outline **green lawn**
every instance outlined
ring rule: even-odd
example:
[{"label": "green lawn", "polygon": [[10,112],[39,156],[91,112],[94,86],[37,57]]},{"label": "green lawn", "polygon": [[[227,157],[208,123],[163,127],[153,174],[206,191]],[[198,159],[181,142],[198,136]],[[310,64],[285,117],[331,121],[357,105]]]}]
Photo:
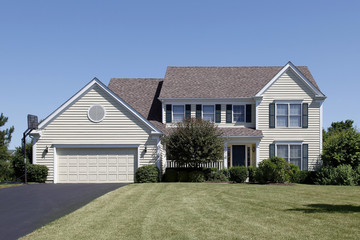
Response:
[{"label": "green lawn", "polygon": [[162,183],[158,184],[132,184],[109,193],[99,198],[82,208],[28,235],[24,239],[224,239],[355,239],[360,239],[360,187],[293,185],[294,186],[208,183]]},{"label": "green lawn", "polygon": [[22,185],[20,184],[0,184],[0,189],[3,188],[5,188],[17,186]]}]

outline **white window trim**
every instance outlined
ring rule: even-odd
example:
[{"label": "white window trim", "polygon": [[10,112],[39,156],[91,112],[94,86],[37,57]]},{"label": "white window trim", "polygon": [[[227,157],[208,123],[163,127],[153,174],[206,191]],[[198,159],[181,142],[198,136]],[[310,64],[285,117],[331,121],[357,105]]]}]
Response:
[{"label": "white window trim", "polygon": [[[248,104],[232,104],[232,123],[246,123],[246,105]],[[244,106],[244,121],[240,122],[234,121],[234,106]]]},{"label": "white window trim", "polygon": [[[185,108],[185,104],[173,104],[172,107],[172,112],[171,110],[172,114],[172,122],[170,123],[176,123],[179,121],[175,121],[174,116],[174,107],[177,106],[183,106],[184,110],[183,115],[185,120],[185,115],[186,109]],[[176,114],[179,115],[181,114]]]},{"label": "white window trim", "polygon": [[[303,105],[302,101],[276,101],[275,104],[275,128],[285,128],[285,129],[289,128],[293,128],[298,129],[302,128],[302,124],[303,110]],[[277,105],[280,104],[287,104],[288,106],[288,126],[278,126],[277,123]],[[290,105],[293,104],[300,104],[300,127],[290,126]]]},{"label": "white window trim", "polygon": [[201,115],[202,113],[201,118],[203,121],[204,119],[204,106],[213,106],[214,109],[213,116],[214,121],[209,121],[215,123],[216,108],[216,104],[202,104]]},{"label": "white window trim", "polygon": [[291,141],[287,142],[276,142],[275,145],[275,156],[278,156],[277,151],[278,144],[279,145],[287,145],[288,147],[288,158],[287,162],[291,163],[290,162],[290,147],[291,145],[295,145],[300,146],[301,155],[300,158],[300,170],[302,170],[303,162],[303,143],[301,142],[294,141]]}]

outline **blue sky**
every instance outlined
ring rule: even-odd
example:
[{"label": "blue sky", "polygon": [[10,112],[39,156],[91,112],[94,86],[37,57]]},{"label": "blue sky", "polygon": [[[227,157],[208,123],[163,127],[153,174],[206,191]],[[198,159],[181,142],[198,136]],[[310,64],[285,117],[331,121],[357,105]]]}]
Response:
[{"label": "blue sky", "polygon": [[328,127],[333,121],[353,119],[356,125],[360,124],[359,98],[360,81],[358,72],[360,51],[360,1],[184,1],[78,1],[0,1],[0,111],[9,117],[8,126],[15,125],[15,131],[10,148],[20,145],[20,139],[27,126],[26,119],[27,114],[35,114],[42,120],[63,103],[93,78],[97,77],[107,85],[111,77],[163,77],[167,66],[283,66],[290,60],[296,65],[308,65],[321,90],[328,96],[324,106],[324,127]]}]

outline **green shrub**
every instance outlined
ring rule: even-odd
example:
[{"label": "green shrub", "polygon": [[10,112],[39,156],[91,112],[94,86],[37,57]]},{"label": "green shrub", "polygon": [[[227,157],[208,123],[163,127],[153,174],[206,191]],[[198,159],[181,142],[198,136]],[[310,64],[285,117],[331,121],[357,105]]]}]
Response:
[{"label": "green shrub", "polygon": [[182,169],[178,171],[178,181],[181,182],[189,182],[189,170],[186,169]]},{"label": "green shrub", "polygon": [[205,181],[205,177],[203,171],[195,170],[194,171],[190,171],[188,175],[188,178],[189,182],[203,182]]},{"label": "green shrub", "polygon": [[3,161],[0,160],[0,181],[9,181],[13,180],[14,176],[14,172],[12,168],[11,169],[11,164],[9,162]]},{"label": "green shrub", "polygon": [[229,182],[230,177],[230,173],[229,169],[223,169],[219,172],[222,173],[225,177],[227,182],[228,180]]},{"label": "green shrub", "polygon": [[290,182],[295,183],[299,183],[300,181],[300,170],[298,166],[293,164],[289,164],[289,169],[288,169],[290,180]]},{"label": "green shrub", "polygon": [[159,178],[159,169],[154,165],[148,165],[140,167],[139,167],[136,172],[136,181],[139,183],[145,183],[158,182]]},{"label": "green shrub", "polygon": [[27,167],[27,178],[28,182],[37,182],[41,183],[46,181],[48,174],[48,170],[47,166],[34,164],[28,164]]},{"label": "green shrub", "polygon": [[296,183],[305,184],[314,184],[314,182],[316,178],[316,173],[315,171],[311,171],[301,170],[303,171],[299,171],[298,174],[297,181],[293,181]]},{"label": "green shrub", "polygon": [[254,166],[249,166],[247,170],[248,170],[249,182],[256,182],[255,177],[256,171],[256,167]]},{"label": "green shrub", "polygon": [[163,181],[168,182],[177,182],[178,180],[178,170],[175,168],[166,168],[165,173],[163,179]]},{"label": "green shrub", "polygon": [[218,168],[202,168],[203,174],[204,172],[205,180],[208,181],[212,181],[211,179],[214,174],[214,173],[218,173],[219,172]]},{"label": "green shrub", "polygon": [[320,168],[316,175],[316,184],[325,185],[354,185],[358,184],[358,180],[359,178],[357,172],[357,170],[351,169],[353,168],[349,165],[345,164],[336,167],[328,166],[324,166]]},{"label": "green shrub", "polygon": [[272,158],[264,160],[260,162],[258,168],[256,169],[255,176],[255,180],[260,183],[267,183],[271,182],[276,183],[281,183],[288,182],[298,179],[297,175],[299,171],[298,167],[297,167],[293,164],[289,163],[284,159],[280,157],[272,157]]},{"label": "green shrub", "polygon": [[230,180],[235,182],[240,183],[245,182],[245,181],[247,177],[247,170],[245,166],[234,166],[229,169],[230,173]]},{"label": "green shrub", "polygon": [[222,171],[221,173],[220,171],[218,172],[210,172],[212,173],[208,176],[208,180],[206,181],[221,182],[229,181],[229,178],[224,175]]},{"label": "green shrub", "polygon": [[350,165],[344,164],[343,165],[339,165],[339,166],[335,168],[335,177],[336,175],[335,183],[338,185],[347,185],[352,186],[356,184],[355,182],[357,179],[356,173],[352,168]]},{"label": "green shrub", "polygon": [[360,166],[358,166],[355,170],[355,183],[360,186]]}]

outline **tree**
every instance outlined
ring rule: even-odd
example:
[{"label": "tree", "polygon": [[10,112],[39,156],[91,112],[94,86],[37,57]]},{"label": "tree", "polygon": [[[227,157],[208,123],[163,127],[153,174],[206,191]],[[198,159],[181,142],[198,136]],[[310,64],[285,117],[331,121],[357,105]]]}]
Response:
[{"label": "tree", "polygon": [[331,125],[328,129],[328,131],[323,130],[323,141],[325,141],[327,137],[331,136],[338,133],[342,131],[345,131],[350,129],[354,129],[353,125],[354,121],[352,120],[346,120],[345,122],[343,121],[337,122],[333,122]]},{"label": "tree", "polygon": [[202,163],[214,162],[223,158],[224,148],[224,141],[218,128],[211,122],[198,119],[188,119],[181,122],[177,123],[177,127],[167,136],[164,137],[162,142],[166,146],[168,159],[173,160],[181,165],[188,164],[192,167],[198,167]]},{"label": "tree", "polygon": [[342,164],[348,164],[355,168],[360,165],[360,134],[353,126],[353,120],[348,120],[344,121],[332,123],[330,129],[329,127],[323,144],[323,151],[322,158],[324,166],[329,166],[336,167]]},{"label": "tree", "polygon": [[[9,155],[7,151],[8,147],[8,143],[9,144],[11,140],[12,134],[14,132],[14,128],[13,126],[8,129],[0,130],[0,160],[6,161],[4,160],[9,160]],[[5,117],[2,112],[0,115],[0,127],[4,126],[8,120],[8,117]]]},{"label": "tree", "polygon": [[[23,149],[20,145],[20,147],[16,147],[16,150],[12,158],[12,160],[11,164],[14,171],[15,176],[18,178],[22,177],[25,173],[24,158],[24,154]],[[32,148],[33,144],[31,141],[30,143],[26,143],[26,154],[27,164],[32,164]]]}]

